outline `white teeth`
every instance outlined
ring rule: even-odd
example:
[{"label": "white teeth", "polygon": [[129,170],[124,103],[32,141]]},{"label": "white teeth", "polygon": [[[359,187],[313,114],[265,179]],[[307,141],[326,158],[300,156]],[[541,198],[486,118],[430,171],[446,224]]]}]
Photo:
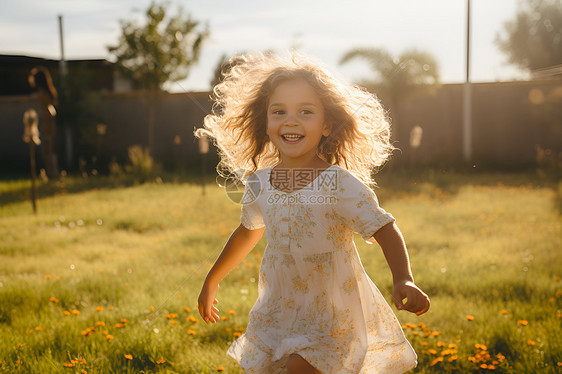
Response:
[{"label": "white teeth", "polygon": [[290,141],[294,141],[299,139],[303,136],[299,135],[289,135],[285,134],[287,135],[283,135],[284,138]]}]

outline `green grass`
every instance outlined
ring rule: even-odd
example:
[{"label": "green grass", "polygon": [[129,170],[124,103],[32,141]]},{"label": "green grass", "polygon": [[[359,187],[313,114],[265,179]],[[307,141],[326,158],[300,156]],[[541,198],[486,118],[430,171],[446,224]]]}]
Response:
[{"label": "green grass", "polygon": [[[28,198],[29,181],[0,181],[0,372],[13,373],[144,373],[214,373],[221,365],[226,373],[244,372],[225,354],[236,333],[244,332],[249,312],[257,296],[258,271],[265,244],[265,236],[243,262],[222,281],[218,296],[220,315],[227,318],[216,324],[204,324],[195,306],[204,278],[239,221],[240,207],[229,200],[223,190],[209,182],[203,197],[200,185],[187,181],[137,184],[100,177],[85,181],[76,177],[39,185],[38,213],[34,215]],[[404,325],[406,335],[419,356],[419,366],[411,372],[472,372],[484,362],[490,365],[499,353],[506,357],[492,371],[507,373],[555,373],[562,359],[561,326],[562,304],[562,219],[560,213],[560,184],[537,177],[536,173],[459,173],[428,170],[419,172],[381,172],[377,192],[381,205],[393,214],[407,242],[415,282],[431,299],[430,312],[418,317],[406,311],[397,311],[391,302],[392,276],[380,247],[364,243],[358,234],[355,239],[364,267]],[[486,346],[490,358],[476,364],[468,360],[477,353],[477,343]],[[86,361],[68,368],[63,365],[82,358]],[[445,358],[431,366],[437,357]]]}]

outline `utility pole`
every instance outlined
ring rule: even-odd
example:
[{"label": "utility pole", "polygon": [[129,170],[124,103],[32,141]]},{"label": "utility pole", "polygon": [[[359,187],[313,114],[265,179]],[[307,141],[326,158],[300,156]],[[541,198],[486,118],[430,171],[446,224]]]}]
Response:
[{"label": "utility pole", "polygon": [[470,78],[470,0],[467,0],[467,28],[466,51],[466,77],[463,94],[463,155],[464,161],[468,163],[471,162],[472,156],[472,92]]},{"label": "utility pole", "polygon": [[[59,30],[60,40],[60,46],[61,58],[59,64],[59,70],[62,94],[64,98],[62,101],[63,105],[67,102],[68,98],[66,97],[67,77],[67,64],[65,58],[64,50],[63,31],[63,15],[58,15]],[[69,169],[72,167],[72,133],[68,123],[62,123],[62,127],[64,128],[65,144],[66,168]],[[62,108],[62,112],[66,114],[66,108]],[[59,121],[64,119],[64,115],[63,118],[59,117]]]},{"label": "utility pole", "polygon": [[60,60],[59,66],[61,77],[66,77],[67,72],[67,68],[64,51],[63,30],[63,26],[62,15],[58,15],[59,28],[60,44],[61,59]]}]

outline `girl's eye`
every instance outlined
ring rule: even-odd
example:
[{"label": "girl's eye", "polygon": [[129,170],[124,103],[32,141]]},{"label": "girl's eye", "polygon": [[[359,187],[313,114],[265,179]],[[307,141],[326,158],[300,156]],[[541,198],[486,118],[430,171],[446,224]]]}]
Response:
[{"label": "girl's eye", "polygon": [[277,110],[272,113],[278,115],[283,115],[284,113],[284,111],[282,110]]},{"label": "girl's eye", "polygon": [[305,109],[306,110],[302,110],[301,113],[304,114],[311,114],[313,113],[309,110]]}]

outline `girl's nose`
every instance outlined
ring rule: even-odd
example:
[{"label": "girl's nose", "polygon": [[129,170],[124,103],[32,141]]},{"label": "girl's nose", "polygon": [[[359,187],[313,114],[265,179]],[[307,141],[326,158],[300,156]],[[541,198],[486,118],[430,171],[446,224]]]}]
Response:
[{"label": "girl's nose", "polygon": [[300,124],[300,123],[296,117],[297,116],[292,115],[288,115],[283,122],[284,125],[296,125]]}]

